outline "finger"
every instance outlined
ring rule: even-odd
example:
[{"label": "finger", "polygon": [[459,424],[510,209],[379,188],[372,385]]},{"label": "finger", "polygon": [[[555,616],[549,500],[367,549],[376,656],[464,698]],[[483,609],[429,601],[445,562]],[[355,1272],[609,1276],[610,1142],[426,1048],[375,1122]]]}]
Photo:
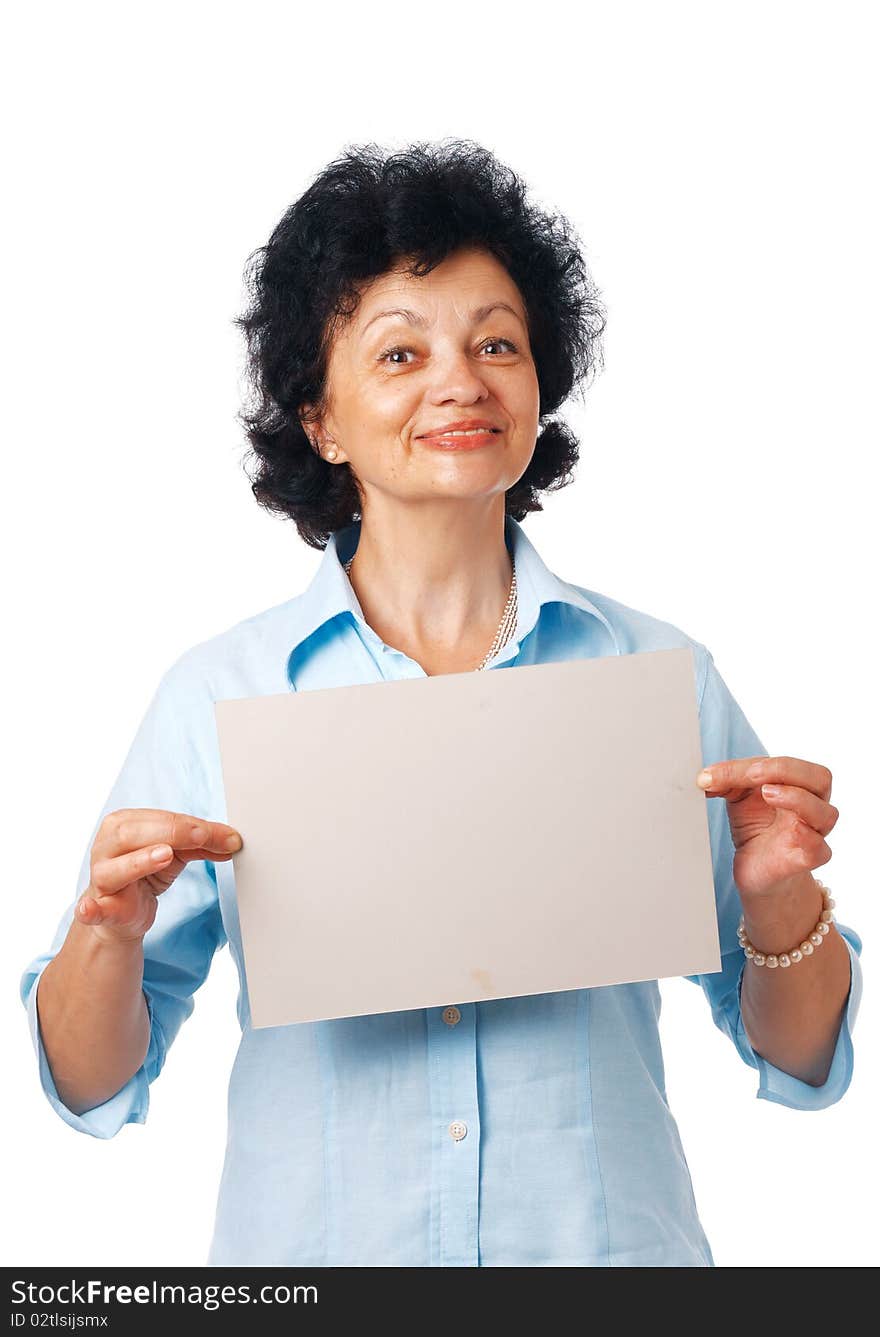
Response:
[{"label": "finger", "polygon": [[126,921],[127,916],[122,900],[119,896],[100,896],[100,904],[87,890],[76,904],[76,919],[81,923],[92,927],[103,924],[112,924]]},{"label": "finger", "polygon": [[824,837],[828,835],[838,820],[840,810],[806,790],[793,786],[774,786],[762,785],[762,794],[766,801],[776,807],[783,808],[794,813],[800,820]]},{"label": "finger", "polygon": [[825,841],[812,828],[805,826],[800,826],[792,839],[791,852],[792,862],[797,864],[800,869],[812,870],[820,867],[827,863],[832,857],[832,850]]},{"label": "finger", "polygon": [[188,814],[156,809],[123,809],[113,814],[101,839],[99,853],[110,858],[156,843],[170,844],[175,850],[200,850],[204,858],[236,852],[242,845],[240,834],[228,824],[199,818]]},{"label": "finger", "polygon": [[806,790],[827,802],[830,798],[833,777],[831,771],[825,766],[800,759],[785,756],[760,759],[747,769],[750,778],[761,783],[769,783],[785,785],[793,785]]},{"label": "finger", "polygon": [[[810,791],[826,801],[830,798],[833,774],[827,767],[798,758],[762,756],[716,762],[701,772],[696,781],[708,794],[728,797],[732,791],[741,791],[739,796],[765,782],[793,785]],[[705,776],[709,776],[709,783],[704,784]]]},{"label": "finger", "polygon": [[90,887],[97,896],[114,895],[134,882],[168,866],[174,858],[174,851],[168,844],[150,845],[115,857],[100,857],[92,861]]},{"label": "finger", "polygon": [[748,769],[763,760],[760,756],[717,762],[702,770],[697,777],[697,783],[708,796],[718,797],[722,796],[734,802],[743,797],[755,787],[754,783],[745,779]]},{"label": "finger", "polygon": [[83,894],[76,905],[76,917],[80,922],[93,926],[101,924],[118,927],[123,926],[128,927],[143,920],[145,911],[143,899],[138,897],[131,888],[125,888],[114,894],[97,894],[91,886]]},{"label": "finger", "polygon": [[101,926],[112,933],[114,941],[140,942],[155,920],[158,902],[156,894],[144,896],[140,890],[142,884],[138,882],[114,895],[96,895],[90,886],[76,904],[76,920],[89,927]]}]

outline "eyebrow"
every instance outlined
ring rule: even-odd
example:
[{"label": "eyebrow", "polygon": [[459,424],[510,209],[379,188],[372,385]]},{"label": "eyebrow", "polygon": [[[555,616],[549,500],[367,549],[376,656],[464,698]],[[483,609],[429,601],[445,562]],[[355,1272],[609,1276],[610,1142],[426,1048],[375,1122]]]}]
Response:
[{"label": "eyebrow", "polygon": [[[413,326],[424,327],[426,322],[420,314],[409,309],[397,307],[384,310],[371,317],[364,327],[362,333],[372,324],[379,319],[390,317],[400,317]],[[483,320],[492,312],[497,309],[507,310],[522,324],[524,323],[519,313],[509,304],[503,301],[496,301],[478,307],[471,311],[470,316],[471,323],[477,323]]]}]

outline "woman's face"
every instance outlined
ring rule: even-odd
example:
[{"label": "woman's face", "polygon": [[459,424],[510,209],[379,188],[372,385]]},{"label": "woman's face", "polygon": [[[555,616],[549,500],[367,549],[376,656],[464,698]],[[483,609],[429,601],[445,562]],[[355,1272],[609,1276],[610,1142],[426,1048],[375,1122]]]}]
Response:
[{"label": "woman's face", "polygon": [[[321,442],[337,446],[336,463],[348,461],[365,494],[365,509],[374,493],[404,501],[486,498],[505,491],[521,478],[532,458],[538,430],[539,388],[527,334],[525,306],[516,285],[502,264],[483,250],[465,249],[450,256],[424,277],[406,276],[399,267],[375,279],[363,292],[355,315],[336,330],[329,357]],[[427,435],[468,419],[491,425],[492,433],[454,438]]]}]

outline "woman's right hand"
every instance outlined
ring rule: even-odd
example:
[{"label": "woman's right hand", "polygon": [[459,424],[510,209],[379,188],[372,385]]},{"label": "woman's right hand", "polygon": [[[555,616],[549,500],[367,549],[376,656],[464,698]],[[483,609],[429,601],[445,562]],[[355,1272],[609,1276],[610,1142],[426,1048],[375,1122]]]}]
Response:
[{"label": "woman's right hand", "polygon": [[[152,925],[157,912],[158,896],[167,891],[188,862],[198,859],[229,861],[242,846],[241,836],[232,826],[180,813],[150,808],[120,809],[105,815],[91,849],[90,883],[77,904],[75,917],[80,923],[90,927],[101,940],[113,943],[140,941]],[[227,843],[233,836],[237,842],[232,849]]]}]

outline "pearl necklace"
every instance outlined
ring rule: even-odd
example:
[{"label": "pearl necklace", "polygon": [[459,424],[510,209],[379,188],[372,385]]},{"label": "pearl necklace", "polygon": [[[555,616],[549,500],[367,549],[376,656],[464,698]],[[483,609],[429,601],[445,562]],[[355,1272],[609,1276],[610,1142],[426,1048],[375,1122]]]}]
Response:
[{"label": "pearl necklace", "polygon": [[[510,591],[495,638],[490,649],[475,671],[483,670],[489,662],[507,643],[512,637],[517,623],[518,601],[516,571],[514,562]],[[345,572],[348,576],[355,556],[351,557],[344,565]]]}]

